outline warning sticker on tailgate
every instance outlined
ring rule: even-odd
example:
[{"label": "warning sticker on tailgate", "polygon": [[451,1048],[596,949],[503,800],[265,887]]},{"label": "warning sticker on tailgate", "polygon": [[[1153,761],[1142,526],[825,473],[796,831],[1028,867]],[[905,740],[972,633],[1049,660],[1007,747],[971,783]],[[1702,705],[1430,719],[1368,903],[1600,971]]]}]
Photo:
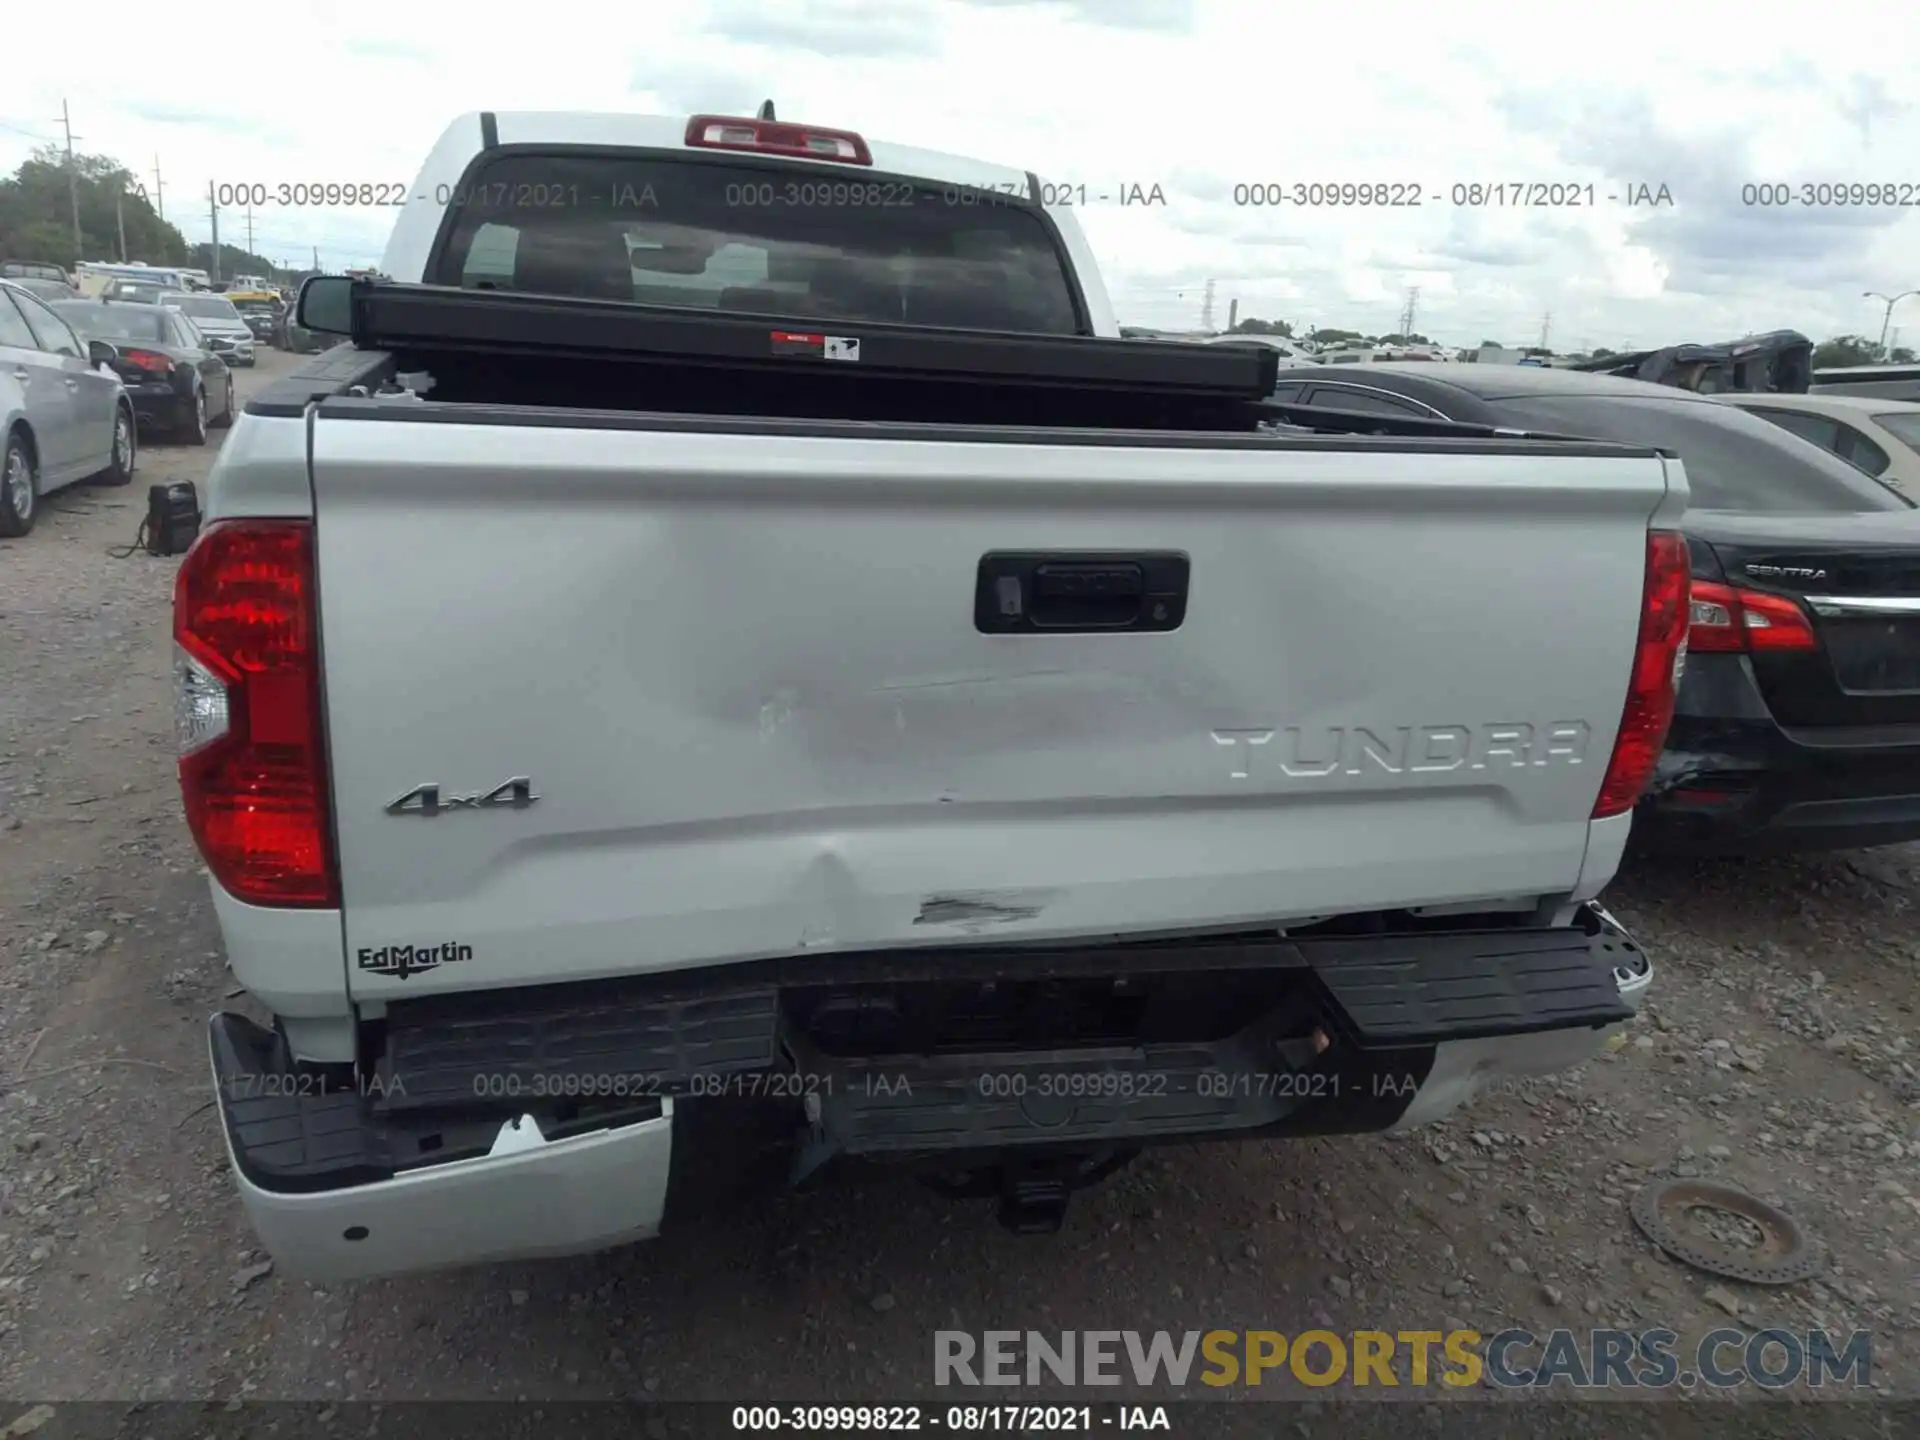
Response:
[{"label": "warning sticker on tailgate", "polygon": [[771,331],[770,336],[770,348],[774,354],[802,355],[842,362],[858,362],[862,343],[858,337],[834,336],[811,332]]}]

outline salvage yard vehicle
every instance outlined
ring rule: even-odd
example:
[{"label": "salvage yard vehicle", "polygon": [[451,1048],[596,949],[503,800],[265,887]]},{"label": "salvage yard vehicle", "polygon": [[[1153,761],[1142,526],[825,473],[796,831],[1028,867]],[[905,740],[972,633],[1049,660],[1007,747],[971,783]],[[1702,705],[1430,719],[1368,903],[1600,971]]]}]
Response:
[{"label": "salvage yard vehicle", "polygon": [[75,275],[76,287],[85,298],[125,298],[117,293],[119,284],[141,285],[167,289],[180,289],[188,287],[184,271],[170,267],[158,267],[135,262],[119,264],[108,262],[84,262],[78,266]]},{"label": "salvage yard vehicle", "polygon": [[97,294],[87,297],[104,299],[125,303],[160,304],[163,297],[177,292],[167,283],[118,279],[108,279],[98,290]]},{"label": "salvage yard vehicle", "polygon": [[1277,396],[1300,405],[1589,435],[1678,453],[1691,484],[1691,506],[1683,522],[1692,558],[1692,610],[1686,669],[1666,750],[1634,823],[1635,846],[1708,855],[1871,846],[1920,839],[1920,516],[1911,502],[1829,452],[1745,412],[1747,404],[1799,401],[1797,395],[1709,397],[1670,387],[1568,370],[1380,366],[1367,371],[1364,386],[1302,368],[1279,375]]},{"label": "salvage yard vehicle", "polygon": [[447,129],[397,218],[380,279],[309,279],[299,323],[351,339],[253,397],[208,478],[205,527],[180,568],[174,608],[183,801],[235,974],[272,1020],[214,1016],[210,1062],[235,1181],[260,1240],[289,1273],[340,1279],[608,1247],[855,1163],[895,1165],[959,1194],[992,1194],[1015,1230],[1058,1228],[1071,1195],[1151,1145],[1376,1131],[1431,1122],[1493,1082],[1580,1065],[1632,1018],[1652,966],[1595,898],[1613,875],[1668,724],[1688,614],[1684,468],[1654,449],[1427,420],[1289,414],[1274,404],[1271,350],[1122,339],[1077,217],[1026,172],[768,118],[477,114]]},{"label": "salvage yard vehicle", "polygon": [[1701,394],[1750,393],[1802,394],[1809,389],[1814,343],[1797,331],[1777,331],[1746,336],[1734,341],[1675,345],[1574,361],[1560,368],[1661,384]]},{"label": "salvage yard vehicle", "polygon": [[50,281],[65,286],[70,293],[74,293],[74,279],[65,268],[55,263],[21,260],[0,261],[0,279],[6,279],[17,283],[24,280]]},{"label": "salvage yard vehicle", "polygon": [[236,292],[231,290],[223,297],[232,304],[249,328],[257,345],[273,345],[279,329],[280,316],[285,307],[277,293],[270,290],[253,290]]},{"label": "salvage yard vehicle", "polygon": [[184,313],[213,350],[231,365],[250,367],[256,363],[255,337],[253,328],[232,302],[223,295],[178,291],[160,294],[158,303]]},{"label": "salvage yard vehicle", "polygon": [[121,378],[141,429],[160,429],[199,446],[206,443],[210,427],[228,427],[234,419],[234,387],[231,369],[207,347],[190,322],[178,312],[164,306],[74,299],[52,306],[83,339],[104,341],[116,348],[111,367]]},{"label": "salvage yard vehicle", "polygon": [[1835,454],[1875,478],[1912,496],[1920,495],[1920,404],[1820,391],[1803,395],[1728,395],[1721,398],[1786,429]]},{"label": "salvage yard vehicle", "polygon": [[299,324],[296,307],[291,305],[282,312],[274,343],[294,354],[310,354],[325,350],[340,342],[342,337],[329,335],[309,330]]},{"label": "salvage yard vehicle", "polygon": [[136,418],[119,376],[112,371],[113,347],[81,339],[53,309],[11,281],[0,280],[0,537],[17,538],[33,530],[44,496],[87,478],[123,486],[132,480],[136,461]]}]

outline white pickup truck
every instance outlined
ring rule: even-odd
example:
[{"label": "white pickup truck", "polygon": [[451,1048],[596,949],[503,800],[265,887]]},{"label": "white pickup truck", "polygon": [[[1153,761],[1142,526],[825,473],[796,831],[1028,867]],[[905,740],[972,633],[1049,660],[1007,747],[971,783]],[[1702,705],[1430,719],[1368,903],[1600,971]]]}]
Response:
[{"label": "white pickup truck", "polygon": [[447,129],[399,216],[379,279],[310,281],[300,322],[353,337],[253,399],[222,451],[175,600],[182,790],[234,971],[258,1008],[212,1018],[210,1054],[237,1185],[263,1244],[291,1272],[338,1279],[610,1246],[852,1163],[895,1165],[958,1194],[993,1197],[1016,1230],[1058,1227],[1069,1195],[1149,1145],[1382,1130],[1432,1121],[1491,1080],[1577,1066],[1633,1014],[1651,968],[1595,898],[1613,874],[1670,714],[1689,604],[1681,467],[1650,449],[1277,406],[1268,352],[1122,340],[1080,227],[1029,174],[775,120],[477,113]]}]

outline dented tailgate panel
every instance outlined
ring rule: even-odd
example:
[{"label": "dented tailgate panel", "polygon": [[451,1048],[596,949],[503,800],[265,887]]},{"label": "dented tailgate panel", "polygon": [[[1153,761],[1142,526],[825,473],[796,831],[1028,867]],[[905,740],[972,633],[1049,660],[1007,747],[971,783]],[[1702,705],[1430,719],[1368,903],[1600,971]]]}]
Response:
[{"label": "dented tailgate panel", "polygon": [[[1152,932],[1571,889],[1621,707],[1638,616],[1645,529],[1666,488],[1657,458],[1272,447],[1170,448],[858,438],[347,420],[319,413],[313,447],[328,718],[351,986],[365,999],[821,951]],[[996,552],[1184,555],[1186,608],[1172,629],[1119,633],[982,633],[974,612],[981,559]]]}]

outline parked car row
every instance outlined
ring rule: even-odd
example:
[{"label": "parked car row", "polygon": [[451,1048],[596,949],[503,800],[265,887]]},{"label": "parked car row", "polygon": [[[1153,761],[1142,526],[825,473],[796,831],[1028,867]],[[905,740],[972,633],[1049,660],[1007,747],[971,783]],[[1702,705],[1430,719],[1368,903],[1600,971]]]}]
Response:
[{"label": "parked car row", "polygon": [[1920,839],[1920,517],[1913,502],[1860,467],[1875,456],[1831,440],[1843,424],[1884,456],[1883,476],[1909,461],[1920,407],[1863,399],[1857,412],[1836,398],[1802,395],[1705,396],[1661,385],[1569,370],[1525,367],[1373,365],[1362,376],[1332,375],[1320,366],[1281,370],[1274,398],[1290,407],[1434,418],[1656,447],[1680,457],[1692,492],[1684,523],[1694,573],[1686,666],[1664,755],[1638,808],[1632,839],[1640,848],[1730,853],[1864,846]]},{"label": "parked car row", "polygon": [[222,293],[180,291],[156,282],[124,278],[115,280],[102,292],[105,299],[169,305],[188,314],[213,347],[229,363],[245,367],[255,364],[259,346],[269,346],[297,353],[312,353],[332,347],[340,338],[301,328],[288,294],[265,287],[230,289]]}]

